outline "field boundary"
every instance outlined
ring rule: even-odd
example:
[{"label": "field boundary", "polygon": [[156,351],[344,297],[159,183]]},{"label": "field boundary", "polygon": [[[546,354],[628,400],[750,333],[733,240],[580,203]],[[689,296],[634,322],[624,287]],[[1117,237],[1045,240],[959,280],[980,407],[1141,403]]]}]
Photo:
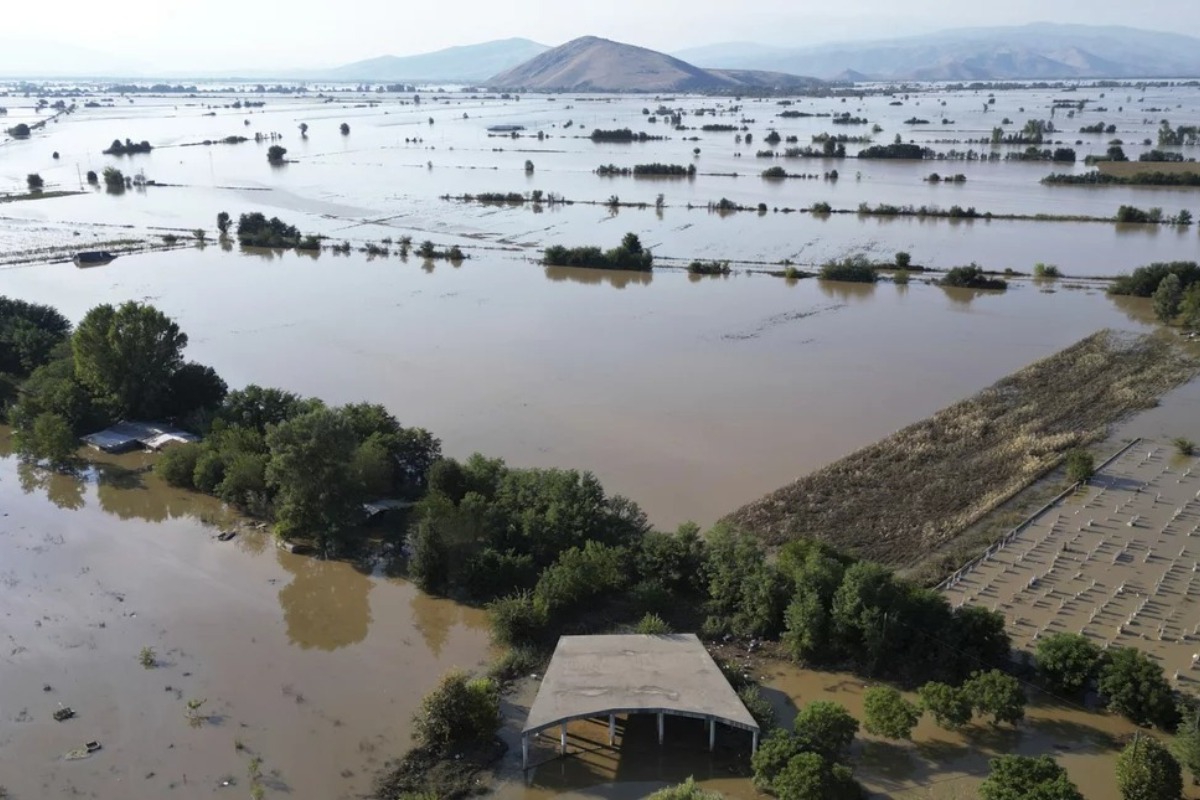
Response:
[{"label": "field boundary", "polygon": [[[1024,519],[1001,538],[989,546],[981,553],[968,561],[934,587],[939,592],[948,589],[980,563],[1011,542],[1022,532],[1055,506],[1076,492],[1087,481],[1077,481],[1047,502]],[[1095,471],[1100,472],[1142,441],[1141,437],[1136,437],[1097,467]]]}]

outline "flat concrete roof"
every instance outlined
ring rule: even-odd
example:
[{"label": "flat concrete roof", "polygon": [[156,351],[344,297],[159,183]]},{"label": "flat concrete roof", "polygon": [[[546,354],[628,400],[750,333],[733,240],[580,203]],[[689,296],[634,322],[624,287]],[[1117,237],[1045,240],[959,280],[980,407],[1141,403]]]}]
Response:
[{"label": "flat concrete roof", "polygon": [[669,634],[665,635],[601,635],[560,637],[551,661],[529,713],[523,733],[534,733],[569,720],[626,713],[662,713],[718,720],[735,727],[758,732],[759,727],[695,634]]}]

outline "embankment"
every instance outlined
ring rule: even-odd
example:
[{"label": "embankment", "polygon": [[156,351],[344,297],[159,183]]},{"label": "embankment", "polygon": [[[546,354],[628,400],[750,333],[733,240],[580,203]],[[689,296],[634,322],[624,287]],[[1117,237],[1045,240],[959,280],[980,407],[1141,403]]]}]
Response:
[{"label": "embankment", "polygon": [[1136,410],[1152,407],[1163,393],[1197,375],[1200,362],[1170,336],[1138,336],[1102,330],[1044,360],[1036,362],[975,395],[735,511],[726,520],[755,533],[774,546],[798,537],[814,537],[854,554],[896,567],[910,566],[934,548],[950,542],[966,528],[1060,463],[1067,449],[1099,441],[1111,423]]}]

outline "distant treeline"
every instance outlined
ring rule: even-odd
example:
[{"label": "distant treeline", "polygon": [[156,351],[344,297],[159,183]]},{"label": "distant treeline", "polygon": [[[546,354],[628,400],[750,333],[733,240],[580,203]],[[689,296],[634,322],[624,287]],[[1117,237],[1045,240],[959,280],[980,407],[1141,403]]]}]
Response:
[{"label": "distant treeline", "polygon": [[892,143],[893,144],[869,146],[857,154],[858,159],[905,159],[920,160],[935,157],[935,152],[930,148],[921,146],[916,144]]},{"label": "distant treeline", "polygon": [[661,136],[653,136],[643,132],[634,132],[629,128],[608,130],[600,129],[594,129],[589,138],[594,141],[599,142],[631,142],[636,141],[643,142],[653,140],[660,140],[666,138]]},{"label": "distant treeline", "polygon": [[110,147],[101,152],[107,155],[127,155],[150,152],[153,149],[149,142],[144,140],[137,144],[128,138],[123,142],[118,139],[114,139]]},{"label": "distant treeline", "polygon": [[595,170],[596,174],[604,176],[612,176],[616,175],[625,176],[630,175],[648,177],[658,176],[677,177],[693,177],[696,173],[696,168],[694,164],[685,165],[671,164],[654,163],[638,164],[631,168],[627,167],[618,167],[614,164],[602,165]]},{"label": "distant treeline", "polygon": [[652,271],[653,255],[643,248],[637,235],[629,232],[623,238],[620,246],[606,251],[590,246],[570,248],[558,245],[546,248],[543,255],[543,263],[548,266],[582,267],[600,269],[629,270],[647,272]]},{"label": "distant treeline", "polygon": [[1141,172],[1126,176],[1114,175],[1096,171],[1079,174],[1052,174],[1042,179],[1042,183],[1053,185],[1132,185],[1155,186],[1200,186],[1200,172],[1157,172],[1153,171]]}]

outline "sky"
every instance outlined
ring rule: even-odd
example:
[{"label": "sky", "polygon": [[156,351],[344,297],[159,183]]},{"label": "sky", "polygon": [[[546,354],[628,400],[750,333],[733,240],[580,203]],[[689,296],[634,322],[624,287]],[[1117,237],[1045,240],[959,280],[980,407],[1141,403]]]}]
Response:
[{"label": "sky", "polygon": [[1155,27],[1200,37],[1200,15],[1193,0],[1155,0],[1153,18],[1145,15],[1146,5],[1125,0],[1010,0],[1000,3],[974,3],[961,0],[846,0],[837,4],[789,0],[604,0],[600,2],[525,0],[335,0],[122,0],[115,5],[94,0],[43,0],[33,2],[5,2],[0,18],[0,68],[11,69],[14,61],[38,66],[53,58],[73,67],[74,60],[105,62],[104,66],[142,67],[156,73],[286,69],[334,66],[386,54],[409,55],[451,46],[519,36],[553,46],[588,33],[666,51],[722,42],[752,41],[781,46],[892,37],[969,26],[1012,25],[1040,21]]}]

